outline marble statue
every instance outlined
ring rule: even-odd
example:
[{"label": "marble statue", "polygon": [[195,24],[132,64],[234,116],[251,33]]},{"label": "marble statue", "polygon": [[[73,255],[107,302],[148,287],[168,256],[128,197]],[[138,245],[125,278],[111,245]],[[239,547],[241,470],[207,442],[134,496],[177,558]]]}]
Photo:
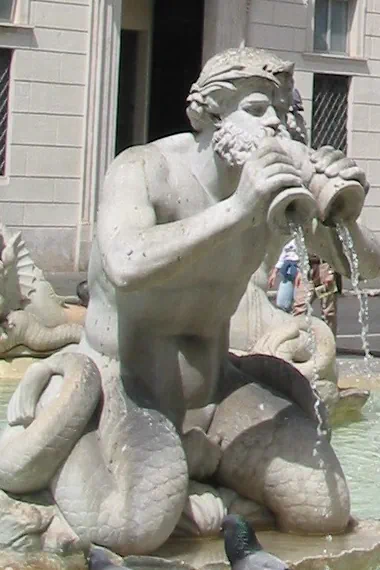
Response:
[{"label": "marble statue", "polygon": [[0,224],[0,358],[5,358],[17,356],[46,356],[67,345],[79,342],[83,328],[79,323],[71,322],[69,313],[66,309],[66,301],[70,299],[56,295],[50,283],[46,280],[42,271],[34,263],[22,237],[20,232],[12,233],[4,224]]},{"label": "marble statue", "polygon": [[380,259],[380,246],[360,228],[344,199],[334,200],[346,183],[358,194],[368,189],[363,171],[350,159],[328,147],[313,153],[291,139],[285,123],[293,86],[293,65],[267,52],[248,48],[226,50],[210,59],[189,92],[187,112],[194,132],[176,135],[123,151],[108,169],[89,268],[89,303],[82,342],[29,367],[8,406],[8,425],[0,441],[0,487],[5,493],[21,496],[49,489],[58,513],[41,538],[41,545],[51,544],[54,527],[80,541],[104,546],[121,555],[151,553],[174,533],[216,534],[225,511],[250,517],[261,508],[284,531],[307,533],[340,533],[346,529],[350,516],[350,498],[344,475],[330,442],[325,408],[304,376],[284,360],[264,355],[241,358],[229,354],[229,324],[250,279],[260,265],[272,241],[286,228],[288,215],[305,224],[308,238],[325,259],[336,258],[338,270],[347,274],[347,265],[333,228],[309,222],[316,214],[327,223],[335,213],[349,223],[364,270]]}]

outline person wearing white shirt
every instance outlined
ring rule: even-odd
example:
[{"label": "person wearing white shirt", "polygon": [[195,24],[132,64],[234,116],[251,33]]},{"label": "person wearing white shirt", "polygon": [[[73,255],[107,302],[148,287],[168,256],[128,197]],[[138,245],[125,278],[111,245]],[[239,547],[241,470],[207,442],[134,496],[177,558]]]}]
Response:
[{"label": "person wearing white shirt", "polygon": [[293,239],[284,245],[278,260],[269,277],[268,284],[270,288],[274,285],[277,275],[280,274],[281,278],[279,286],[277,291],[276,302],[277,307],[287,312],[291,312],[293,307],[295,282],[299,269],[298,265],[299,261],[295,239]]}]

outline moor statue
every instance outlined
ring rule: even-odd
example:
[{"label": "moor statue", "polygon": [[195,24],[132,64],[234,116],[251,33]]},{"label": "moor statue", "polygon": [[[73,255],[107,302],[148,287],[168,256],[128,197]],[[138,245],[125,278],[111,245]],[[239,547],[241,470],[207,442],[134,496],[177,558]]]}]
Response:
[{"label": "moor statue", "polygon": [[[229,354],[229,324],[250,279],[271,246],[287,237],[274,229],[286,209],[304,225],[315,250],[345,273],[349,270],[333,227],[309,223],[315,212],[322,221],[327,201],[318,201],[323,192],[312,183],[313,173],[325,181],[338,176],[363,192],[367,185],[363,171],[349,158],[329,147],[314,152],[289,137],[286,120],[293,89],[293,65],[267,52],[248,48],[227,50],[208,61],[189,95],[187,112],[194,131],[125,150],[114,160],[107,172],[89,268],[90,299],[82,342],[68,354],[66,350],[28,368],[8,407],[8,427],[0,442],[0,489],[20,495],[49,488],[62,519],[80,539],[105,546],[120,554],[149,553],[165,542],[180,522],[191,484],[209,483],[230,513],[260,502],[284,531],[327,534],[345,531],[350,517],[350,499],[344,475],[329,441],[324,408],[304,377],[289,364],[277,358],[257,355],[243,361]],[[364,272],[379,259],[379,248],[354,220],[347,216]],[[338,215],[346,216],[345,202],[340,199]],[[198,531],[202,535],[202,521],[195,521]]]}]

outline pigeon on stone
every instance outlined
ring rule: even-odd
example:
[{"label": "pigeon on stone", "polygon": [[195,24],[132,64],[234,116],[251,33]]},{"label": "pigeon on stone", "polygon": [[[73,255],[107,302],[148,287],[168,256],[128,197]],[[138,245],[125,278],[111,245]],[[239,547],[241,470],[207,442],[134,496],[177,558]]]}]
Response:
[{"label": "pigeon on stone", "polygon": [[120,570],[120,566],[114,564],[109,557],[105,551],[100,548],[91,548],[88,555],[88,566],[89,570]]},{"label": "pigeon on stone", "polygon": [[89,294],[88,283],[86,280],[81,282],[77,285],[76,292],[78,297],[80,301],[82,306],[87,307],[89,303]]},{"label": "pigeon on stone", "polygon": [[243,517],[236,515],[228,515],[224,517],[221,527],[224,535],[224,544],[227,557],[231,565],[231,570],[288,570],[287,564],[275,556],[265,551],[258,540],[254,531],[250,525]]}]

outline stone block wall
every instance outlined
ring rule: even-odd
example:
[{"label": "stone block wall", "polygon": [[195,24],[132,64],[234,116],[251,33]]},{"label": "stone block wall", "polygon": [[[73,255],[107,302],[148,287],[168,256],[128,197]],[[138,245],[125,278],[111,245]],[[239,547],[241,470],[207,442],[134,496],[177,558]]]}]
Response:
[{"label": "stone block wall", "polygon": [[[0,219],[13,229],[21,229],[37,263],[50,270],[65,270],[73,268],[76,243],[83,172],[83,150],[86,98],[88,35],[90,19],[90,0],[29,0],[29,24],[31,28],[28,42],[20,42],[26,30],[13,30],[13,45],[17,47],[14,52],[11,73],[6,176],[0,178]],[[0,27],[0,45],[7,46],[4,28]]]}]

